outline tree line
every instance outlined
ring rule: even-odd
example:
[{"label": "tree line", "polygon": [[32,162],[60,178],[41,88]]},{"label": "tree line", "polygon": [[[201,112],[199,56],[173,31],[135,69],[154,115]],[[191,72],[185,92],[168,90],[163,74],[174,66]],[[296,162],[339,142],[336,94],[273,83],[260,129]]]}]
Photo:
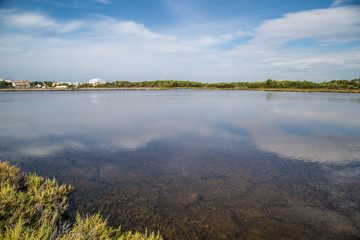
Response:
[{"label": "tree line", "polygon": [[[288,80],[280,81],[269,79],[262,82],[232,82],[206,83],[189,81],[173,80],[167,80],[145,81],[138,82],[122,81],[107,82],[107,83],[94,85],[87,83],[83,83],[76,87],[81,88],[90,88],[94,87],[107,88],[189,88],[222,89],[335,89],[346,89],[353,90],[360,89],[360,78],[350,80],[335,80],[319,83],[308,81],[290,81]],[[35,87],[41,85],[52,86],[53,82],[47,81],[42,82],[40,81],[35,81],[30,83],[31,87]],[[0,81],[0,88],[12,88],[11,83]],[[75,87],[71,85],[66,85],[69,87]]]},{"label": "tree line", "polygon": [[[309,81],[291,81],[287,80],[283,81],[280,81],[269,79],[263,82],[232,82],[228,83],[224,82],[216,83],[205,83],[188,81],[172,80],[167,80],[147,81],[137,82],[121,81],[109,82],[104,84],[100,84],[96,85],[96,87],[113,88],[137,88],[141,87],[152,88],[204,88],[227,89],[253,89],[270,88],[274,89],[278,88],[283,89],[360,89],[360,78],[351,80],[334,80],[327,82],[317,83]],[[80,87],[94,87],[90,84],[81,84]]]}]

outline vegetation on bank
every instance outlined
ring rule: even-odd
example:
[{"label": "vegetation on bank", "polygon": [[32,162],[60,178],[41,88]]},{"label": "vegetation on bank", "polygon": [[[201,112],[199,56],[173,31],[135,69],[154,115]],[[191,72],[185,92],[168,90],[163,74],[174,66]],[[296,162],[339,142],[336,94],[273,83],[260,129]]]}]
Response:
[{"label": "vegetation on bank", "polygon": [[[187,81],[171,80],[144,81],[140,82],[118,81],[94,85],[87,83],[83,83],[78,86],[69,85],[68,83],[63,83],[62,85],[74,90],[76,89],[107,88],[154,88],[167,89],[171,88],[206,89],[227,89],[250,90],[262,90],[285,91],[294,91],[298,90],[305,91],[344,91],[360,92],[360,78],[350,80],[334,80],[327,82],[318,83],[307,81],[288,81],[290,80],[280,81],[269,79],[263,82],[232,82],[228,83],[224,82],[216,83],[207,83]],[[53,83],[48,81],[42,82],[37,81],[30,83],[31,87],[35,89],[35,86],[44,85],[50,88]],[[0,83],[0,88],[11,88],[10,84]]]},{"label": "vegetation on bank", "polygon": [[94,215],[82,217],[78,214],[73,225],[64,219],[64,212],[68,206],[67,203],[67,195],[73,190],[73,186],[59,185],[55,180],[45,179],[35,174],[29,174],[21,173],[18,168],[11,166],[6,162],[0,162],[0,239],[9,240],[34,240],[39,239],[46,240],[50,240],[54,239],[59,240],[104,239],[109,240],[113,239],[122,240],[159,240],[163,238],[158,234],[150,233],[128,232],[122,232],[120,228],[115,229],[111,227],[107,226],[107,221],[102,218],[99,213]]},{"label": "vegetation on bank", "polygon": [[12,84],[10,82],[0,81],[0,88],[12,88]]},{"label": "vegetation on bank", "polygon": [[43,81],[45,82],[37,81],[33,81],[35,82],[30,82],[30,86],[33,88],[39,85],[42,85],[40,86],[44,85],[48,87],[52,87],[53,86],[53,82],[49,81]]},{"label": "vegetation on bank", "polygon": [[[147,87],[170,88],[215,88],[226,89],[247,88],[251,89],[260,88],[284,88],[307,89],[321,88],[332,89],[356,89],[360,88],[360,79],[348,80],[335,80],[328,82],[319,83],[315,83],[307,81],[278,81],[269,79],[264,82],[239,82],[223,83],[206,83],[186,81],[166,80],[168,81],[148,81],[138,82],[118,81],[110,83],[96,85],[96,87],[138,87]],[[86,84],[83,84],[79,87],[92,87]]]},{"label": "vegetation on bank", "polygon": [[[224,83],[226,82],[218,83],[205,83],[188,81],[166,80],[136,82],[122,81],[109,82],[104,84],[99,84],[95,86],[95,87],[112,88],[172,88],[194,88],[217,89],[332,89],[355,90],[360,89],[360,78],[356,79],[350,80],[333,80],[329,82],[317,83],[312,82],[308,81],[280,81],[268,79],[267,81],[261,82],[238,82]],[[79,87],[94,87],[93,85],[85,83],[80,85]]]}]

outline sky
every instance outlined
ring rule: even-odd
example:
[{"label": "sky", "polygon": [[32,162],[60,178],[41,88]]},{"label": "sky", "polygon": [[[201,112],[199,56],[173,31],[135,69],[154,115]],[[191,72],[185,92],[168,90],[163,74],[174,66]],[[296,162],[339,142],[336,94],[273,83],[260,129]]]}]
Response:
[{"label": "sky", "polygon": [[360,78],[360,0],[179,0],[0,0],[0,78],[15,80],[88,82],[92,78],[101,78],[110,82],[124,81],[183,80],[206,82],[242,82],[265,81],[266,79],[321,82],[336,79],[350,79]]}]

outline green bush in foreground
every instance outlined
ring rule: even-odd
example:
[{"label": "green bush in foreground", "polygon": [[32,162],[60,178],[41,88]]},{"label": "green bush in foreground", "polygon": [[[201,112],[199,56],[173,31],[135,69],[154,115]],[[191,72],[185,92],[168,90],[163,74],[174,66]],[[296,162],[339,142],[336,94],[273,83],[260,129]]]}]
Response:
[{"label": "green bush in foreground", "polygon": [[55,179],[51,180],[43,178],[34,174],[25,174],[20,172],[18,168],[9,165],[8,163],[0,161],[0,239],[13,240],[59,239],[68,239],[72,240],[85,239],[96,239],[141,240],[159,240],[163,238],[158,234],[156,236],[154,233],[122,232],[120,228],[115,229],[111,227],[107,226],[107,221],[102,219],[99,213],[91,216],[82,217],[78,214],[75,222],[71,228],[70,223],[62,220],[64,212],[68,206],[67,203],[67,196],[73,189],[73,187],[64,185],[59,186]]}]

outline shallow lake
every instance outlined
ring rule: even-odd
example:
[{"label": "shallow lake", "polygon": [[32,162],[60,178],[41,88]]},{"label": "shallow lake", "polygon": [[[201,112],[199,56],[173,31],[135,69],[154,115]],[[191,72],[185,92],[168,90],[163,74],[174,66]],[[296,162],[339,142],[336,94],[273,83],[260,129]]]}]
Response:
[{"label": "shallow lake", "polygon": [[70,196],[70,208],[68,212],[71,219],[76,212],[85,213],[101,212],[112,226],[121,225],[123,230],[160,231],[166,239],[360,239],[360,94],[271,92],[198,90],[168,90],[164,91],[98,91],[76,92],[0,92],[0,159],[18,165],[24,171],[31,171],[47,177],[55,177],[62,183],[72,184],[76,189]]}]

